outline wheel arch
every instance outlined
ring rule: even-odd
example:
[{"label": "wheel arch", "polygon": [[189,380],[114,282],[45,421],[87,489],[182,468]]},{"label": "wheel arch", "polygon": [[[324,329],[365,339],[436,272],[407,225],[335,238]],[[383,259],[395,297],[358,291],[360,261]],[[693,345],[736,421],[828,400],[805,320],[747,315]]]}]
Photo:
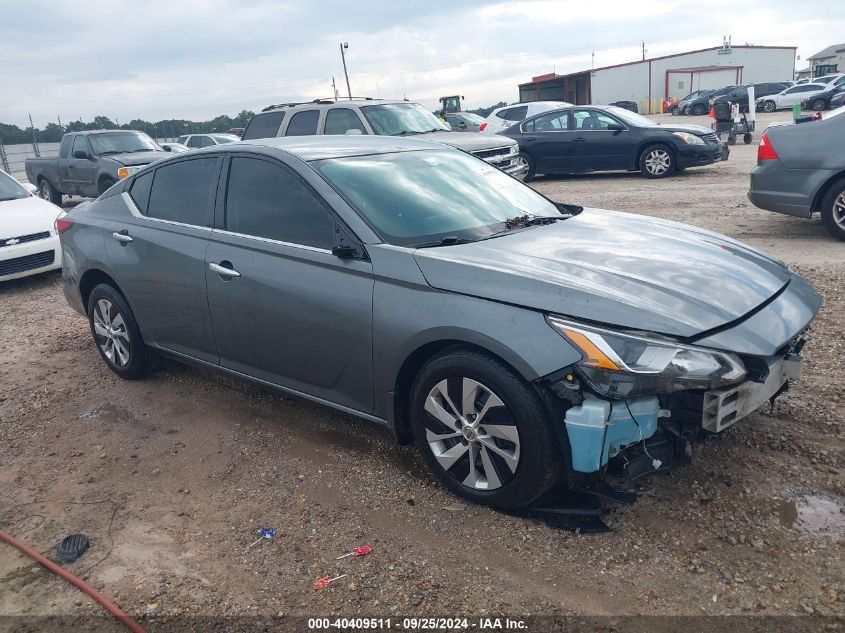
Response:
[{"label": "wheel arch", "polygon": [[105,283],[111,285],[129,304],[128,300],[119,285],[112,276],[101,269],[97,268],[92,268],[83,273],[78,284],[80,296],[83,303],[83,307],[87,313],[88,307],[88,303],[91,293],[96,286]]},{"label": "wheel arch", "polygon": [[651,147],[658,146],[664,147],[671,152],[673,160],[677,166],[678,153],[669,140],[658,139],[660,140],[649,140],[641,142],[640,146],[639,146],[635,157],[634,170],[640,170],[640,162],[645,150]]},{"label": "wheel arch", "polygon": [[410,426],[410,396],[414,380],[425,363],[439,353],[451,349],[465,349],[485,354],[506,365],[529,384],[533,385],[536,378],[526,362],[513,353],[497,353],[492,348],[500,346],[483,344],[460,338],[446,338],[429,341],[418,346],[406,355],[396,374],[389,411],[389,419],[397,444],[408,444],[414,441]]},{"label": "wheel arch", "polygon": [[810,209],[811,213],[816,212],[821,212],[821,205],[824,198],[833,186],[839,181],[845,178],[845,170],[844,170],[832,176],[821,185],[815,195]]}]

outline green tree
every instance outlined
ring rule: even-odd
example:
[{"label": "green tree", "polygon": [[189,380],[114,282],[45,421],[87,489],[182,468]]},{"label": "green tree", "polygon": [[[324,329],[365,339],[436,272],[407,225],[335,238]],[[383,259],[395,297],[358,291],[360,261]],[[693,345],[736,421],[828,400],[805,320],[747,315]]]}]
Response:
[{"label": "green tree", "polygon": [[59,142],[64,134],[64,127],[52,122],[46,125],[41,136],[44,142]]}]

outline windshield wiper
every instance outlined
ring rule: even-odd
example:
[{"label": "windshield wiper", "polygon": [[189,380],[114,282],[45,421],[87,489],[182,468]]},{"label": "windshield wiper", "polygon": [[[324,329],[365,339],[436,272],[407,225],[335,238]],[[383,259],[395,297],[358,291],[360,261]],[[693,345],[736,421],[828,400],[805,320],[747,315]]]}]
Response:
[{"label": "windshield wiper", "polygon": [[160,151],[150,148],[138,148],[140,149],[135,149],[130,151],[129,153],[141,152],[158,151]]},{"label": "windshield wiper", "polygon": [[419,131],[408,130],[404,130],[402,131],[391,135],[395,136],[416,135],[422,133]]},{"label": "windshield wiper", "polygon": [[97,156],[102,156],[114,154],[127,153],[123,150],[106,150],[108,151],[103,151],[98,153]]},{"label": "windshield wiper", "polygon": [[571,218],[572,214],[563,214],[559,216],[534,216],[526,214],[508,219],[504,221],[504,228],[491,234],[483,239],[490,239],[510,232],[516,230],[534,226],[547,225],[561,220],[565,220]]},{"label": "windshield wiper", "polygon": [[471,239],[461,238],[454,236],[447,236],[440,240],[431,242],[418,244],[414,245],[415,248],[425,248],[447,246],[470,243],[476,241]]}]

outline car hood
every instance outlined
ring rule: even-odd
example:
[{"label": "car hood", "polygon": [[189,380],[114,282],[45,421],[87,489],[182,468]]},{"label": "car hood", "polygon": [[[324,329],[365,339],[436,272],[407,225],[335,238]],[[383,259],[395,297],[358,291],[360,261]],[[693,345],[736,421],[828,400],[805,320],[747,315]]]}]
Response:
[{"label": "car hood", "polygon": [[744,244],[721,235],[679,223],[623,213],[588,208],[575,217],[549,225],[533,227],[501,237],[468,244],[416,250],[413,254],[427,282],[434,288],[485,298],[592,322],[691,339],[744,317],[784,288],[791,278],[788,269],[781,263]]},{"label": "car hood", "polygon": [[494,134],[464,134],[453,131],[443,131],[441,132],[432,132],[418,135],[417,138],[443,143],[467,152],[473,152],[515,145],[516,141],[508,137]]},{"label": "car hood", "polygon": [[62,212],[60,208],[37,197],[33,196],[16,200],[0,202],[0,243],[7,239],[53,230],[53,225],[56,219]]},{"label": "car hood", "polygon": [[135,152],[119,154],[109,155],[105,157],[116,161],[126,166],[146,165],[150,163],[173,155],[172,153],[163,151],[150,151],[146,152]]}]

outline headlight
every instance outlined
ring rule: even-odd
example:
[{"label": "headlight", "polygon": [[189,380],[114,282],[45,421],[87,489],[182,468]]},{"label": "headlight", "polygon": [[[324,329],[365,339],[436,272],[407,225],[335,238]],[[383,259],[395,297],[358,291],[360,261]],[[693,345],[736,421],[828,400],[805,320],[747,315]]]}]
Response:
[{"label": "headlight", "polygon": [[684,143],[692,145],[704,145],[705,141],[701,138],[693,134],[685,132],[673,132],[673,135]]},{"label": "headlight", "polygon": [[138,166],[120,167],[117,171],[117,175],[119,179],[123,179],[135,173],[146,165]]},{"label": "headlight", "polygon": [[627,398],[642,395],[694,389],[714,389],[738,383],[746,377],[746,370],[741,360],[734,354],[698,347],[684,345],[651,337],[632,335],[577,324],[552,316],[547,316],[548,323],[582,352],[583,358],[578,364],[582,372],[593,388],[605,396]]}]

